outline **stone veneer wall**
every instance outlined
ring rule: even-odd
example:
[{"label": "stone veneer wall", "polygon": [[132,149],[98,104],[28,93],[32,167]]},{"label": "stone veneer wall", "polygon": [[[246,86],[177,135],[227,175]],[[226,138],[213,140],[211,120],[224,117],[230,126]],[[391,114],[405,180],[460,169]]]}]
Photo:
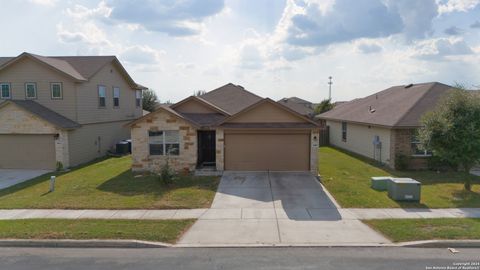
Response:
[{"label": "stone veneer wall", "polygon": [[408,169],[415,170],[422,170],[428,168],[428,159],[425,157],[412,157],[412,151],[411,144],[412,138],[415,134],[415,129],[392,129],[391,136],[391,143],[390,158],[391,162],[390,164],[393,169],[395,166],[395,157],[398,153],[406,156],[410,158]]},{"label": "stone veneer wall", "polygon": [[58,136],[55,140],[55,144],[56,162],[61,162],[64,168],[68,168],[70,165],[69,159],[68,136],[68,132],[57,128],[50,123],[28,112],[14,104],[8,104],[1,108],[0,109],[0,134],[51,134],[53,135],[58,134]]},{"label": "stone veneer wall", "polygon": [[310,159],[310,172],[316,176],[317,174],[318,176],[318,159],[319,139],[319,130],[313,130],[312,129],[310,138],[311,142]]},{"label": "stone veneer wall", "polygon": [[195,170],[197,159],[197,133],[195,128],[190,124],[182,119],[178,118],[167,112],[156,112],[146,119],[136,124],[131,127],[132,147],[132,157],[133,161],[132,168],[133,171],[148,171],[159,172],[167,160],[167,156],[151,156],[149,153],[149,140],[148,131],[174,130],[179,130],[180,136],[180,150],[178,156],[169,156],[169,165],[177,172],[189,172]]},{"label": "stone veneer wall", "polygon": [[224,133],[223,129],[217,129],[216,132],[216,170],[219,171],[223,171],[224,169]]}]

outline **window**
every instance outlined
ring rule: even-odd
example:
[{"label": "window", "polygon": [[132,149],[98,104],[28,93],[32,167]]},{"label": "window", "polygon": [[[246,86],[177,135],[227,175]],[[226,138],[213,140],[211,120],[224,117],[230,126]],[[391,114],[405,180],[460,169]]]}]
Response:
[{"label": "window", "polygon": [[180,144],[179,141],[179,131],[149,131],[149,145],[150,155],[179,155]]},{"label": "window", "polygon": [[99,103],[99,107],[105,107],[106,105],[106,88],[107,87],[99,85],[101,86],[98,86],[98,91]]},{"label": "window", "polygon": [[119,107],[120,92],[120,88],[116,87],[113,87],[113,106],[115,107]]},{"label": "window", "polygon": [[61,83],[53,82],[55,83],[51,83],[51,98],[54,99],[61,99],[63,98],[62,83]]},{"label": "window", "polygon": [[347,141],[347,124],[346,122],[342,122],[342,141],[345,142]]},{"label": "window", "polygon": [[36,83],[25,83],[25,97],[28,99],[36,99],[37,97],[37,90]]},{"label": "window", "polygon": [[427,157],[432,155],[432,152],[428,150],[424,149],[423,145],[421,143],[416,135],[414,135],[413,137],[412,135],[411,146],[411,150],[412,156],[423,156]]},{"label": "window", "polygon": [[136,90],[136,94],[135,92],[136,98],[136,105],[137,107],[141,107],[142,99],[142,91],[140,90]]},{"label": "window", "polygon": [[0,98],[3,99],[11,99],[11,87],[10,83],[0,83]]}]

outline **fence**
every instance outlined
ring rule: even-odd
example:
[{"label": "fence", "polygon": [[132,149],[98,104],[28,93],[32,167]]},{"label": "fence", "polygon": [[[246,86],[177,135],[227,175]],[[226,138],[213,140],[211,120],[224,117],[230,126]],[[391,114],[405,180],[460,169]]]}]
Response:
[{"label": "fence", "polygon": [[320,128],[319,137],[319,146],[328,146],[329,144],[329,126],[325,126]]}]

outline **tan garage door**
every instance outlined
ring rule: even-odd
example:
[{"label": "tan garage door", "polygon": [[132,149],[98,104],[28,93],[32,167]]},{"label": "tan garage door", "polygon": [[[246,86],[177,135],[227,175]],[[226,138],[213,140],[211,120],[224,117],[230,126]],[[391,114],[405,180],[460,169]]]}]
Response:
[{"label": "tan garage door", "polygon": [[0,135],[0,168],[5,169],[55,169],[55,152],[54,139],[53,135]]},{"label": "tan garage door", "polygon": [[263,171],[267,170],[276,171],[308,171],[310,162],[310,134],[266,134],[262,133],[230,134],[225,135],[225,169],[236,171]]}]

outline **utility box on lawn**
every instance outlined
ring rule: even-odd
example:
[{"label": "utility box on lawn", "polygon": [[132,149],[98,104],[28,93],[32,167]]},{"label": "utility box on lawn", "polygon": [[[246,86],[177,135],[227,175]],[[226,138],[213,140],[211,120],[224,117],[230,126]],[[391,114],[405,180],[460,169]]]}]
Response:
[{"label": "utility box on lawn", "polygon": [[376,189],[374,190],[384,191],[388,189],[388,185],[391,180],[392,177],[388,176],[382,176],[380,177],[371,177],[371,188]]},{"label": "utility box on lawn", "polygon": [[392,199],[398,201],[420,201],[421,193],[421,183],[417,181],[410,178],[392,178],[388,186],[388,196]]}]

